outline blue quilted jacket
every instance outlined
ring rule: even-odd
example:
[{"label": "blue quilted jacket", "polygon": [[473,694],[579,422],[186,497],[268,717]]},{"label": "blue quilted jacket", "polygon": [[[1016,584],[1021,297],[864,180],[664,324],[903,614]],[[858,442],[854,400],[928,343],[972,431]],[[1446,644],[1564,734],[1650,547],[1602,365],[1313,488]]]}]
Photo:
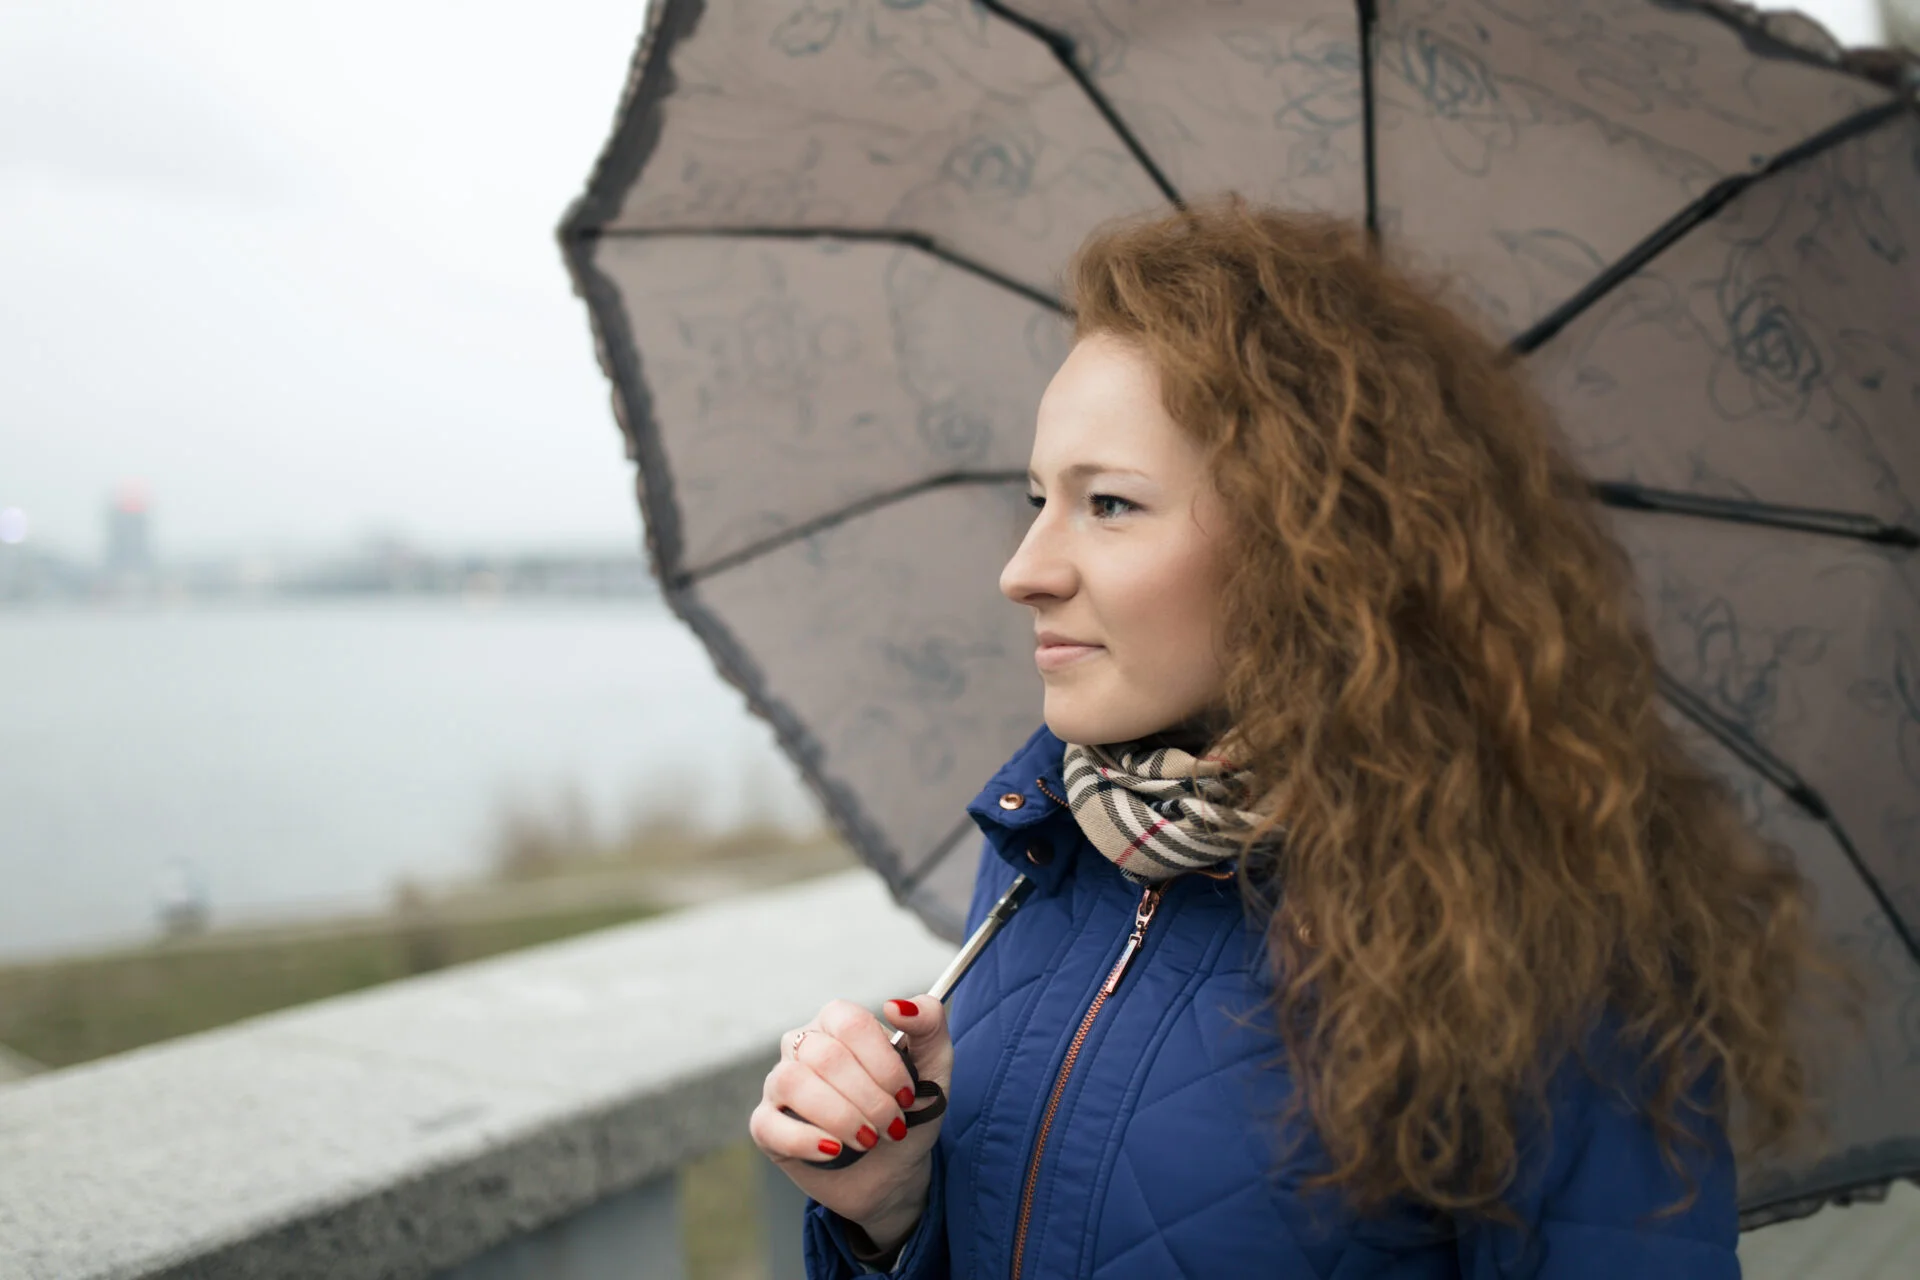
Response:
[{"label": "blue quilted jacket", "polygon": [[[1282,1163],[1275,1120],[1291,1088],[1271,1026],[1259,933],[1249,927],[1233,882],[1190,873],[1166,885],[1117,984],[1108,982],[1137,923],[1144,893],[1091,847],[1062,803],[1062,741],[1040,728],[968,806],[987,837],[967,927],[973,927],[1017,873],[1033,878],[1037,888],[960,984],[949,1004],[956,1055],[949,1107],[936,1150],[929,1206],[890,1274],[919,1280],[1090,1277],[1103,1279],[1267,1277],[1296,1280],[1738,1280],[1735,1166],[1722,1131],[1709,1125],[1710,1159],[1690,1150],[1701,1193],[1688,1212],[1645,1224],[1639,1218],[1676,1199],[1683,1183],[1662,1163],[1650,1128],[1572,1062],[1555,1078],[1551,1140],[1529,1137],[1517,1205],[1530,1231],[1456,1221],[1408,1206],[1362,1220],[1341,1207],[1334,1192],[1303,1193],[1298,1184],[1326,1154],[1311,1137]],[[805,1256],[811,1280],[866,1274],[848,1248],[843,1219],[810,1202],[805,1223]]]}]

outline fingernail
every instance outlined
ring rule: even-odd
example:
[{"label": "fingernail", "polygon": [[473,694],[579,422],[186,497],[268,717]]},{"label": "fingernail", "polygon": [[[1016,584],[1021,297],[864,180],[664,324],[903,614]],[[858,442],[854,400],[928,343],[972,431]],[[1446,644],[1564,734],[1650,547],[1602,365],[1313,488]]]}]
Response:
[{"label": "fingernail", "polygon": [[901,1017],[913,1017],[918,1016],[919,1011],[915,1003],[909,1000],[897,999],[890,1002],[897,1008]]},{"label": "fingernail", "polygon": [[828,1156],[836,1156],[841,1152],[842,1146],[838,1141],[831,1139],[821,1139],[818,1144],[819,1151]]},{"label": "fingernail", "polygon": [[904,1109],[911,1107],[916,1097],[915,1091],[910,1087],[902,1087],[895,1096],[899,1104]]},{"label": "fingernail", "polygon": [[897,1116],[888,1127],[888,1135],[896,1142],[903,1140],[907,1133],[907,1126],[903,1118]]},{"label": "fingernail", "polygon": [[878,1140],[878,1135],[871,1126],[863,1125],[856,1135],[856,1140],[862,1147],[870,1148],[876,1145]]}]

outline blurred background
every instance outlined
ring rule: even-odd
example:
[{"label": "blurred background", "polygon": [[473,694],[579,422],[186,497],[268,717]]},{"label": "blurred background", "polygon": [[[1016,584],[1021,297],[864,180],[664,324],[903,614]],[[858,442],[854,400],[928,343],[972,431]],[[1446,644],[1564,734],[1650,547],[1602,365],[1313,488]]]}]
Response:
[{"label": "blurred background", "polygon": [[572,296],[553,231],[604,142],[644,17],[645,3],[579,0],[556,12],[524,3],[257,5],[201,0],[11,0],[0,8],[0,568],[0,1043],[15,1071],[63,1065],[274,1006],[849,861],[770,736],[654,593],[628,464],[580,302]]},{"label": "blurred background", "polygon": [[[9,0],[0,7],[0,780],[0,1083],[272,1010],[710,898],[853,865],[770,735],[654,592],[622,440],[553,231],[605,141],[646,11],[644,0],[573,0],[561,9],[492,0],[266,5],[201,0]],[[733,1211],[755,1188],[751,1151],[739,1144],[686,1170],[683,1205],[692,1275],[749,1275],[758,1244]]]}]

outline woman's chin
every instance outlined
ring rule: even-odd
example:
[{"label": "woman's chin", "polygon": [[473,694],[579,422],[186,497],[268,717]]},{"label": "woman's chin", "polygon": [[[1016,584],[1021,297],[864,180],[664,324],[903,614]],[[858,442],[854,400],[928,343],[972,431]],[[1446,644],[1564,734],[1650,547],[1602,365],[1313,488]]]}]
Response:
[{"label": "woman's chin", "polygon": [[[1092,744],[1100,742],[1100,738],[1082,736],[1090,727],[1090,719],[1075,708],[1055,706],[1056,700],[1050,693],[1046,700],[1044,719],[1047,727],[1056,737],[1065,742]],[[1091,724],[1097,726],[1098,717],[1094,717]]]},{"label": "woman's chin", "polygon": [[1071,698],[1057,697],[1050,690],[1045,702],[1044,718],[1049,731],[1064,742],[1095,745],[1126,741],[1152,730],[1148,728],[1135,732],[1143,722],[1139,718],[1114,714],[1110,700],[1105,706],[1099,705],[1103,700],[1076,696]]}]

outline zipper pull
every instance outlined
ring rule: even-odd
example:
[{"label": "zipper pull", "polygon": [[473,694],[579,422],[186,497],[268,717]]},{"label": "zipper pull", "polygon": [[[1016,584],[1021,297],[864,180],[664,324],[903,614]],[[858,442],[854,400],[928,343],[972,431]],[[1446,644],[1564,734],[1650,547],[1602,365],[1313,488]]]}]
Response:
[{"label": "zipper pull", "polygon": [[1143,941],[1144,934],[1156,910],[1164,887],[1157,885],[1150,885],[1145,888],[1136,910],[1135,926],[1101,991],[1102,996],[1111,996]]}]

